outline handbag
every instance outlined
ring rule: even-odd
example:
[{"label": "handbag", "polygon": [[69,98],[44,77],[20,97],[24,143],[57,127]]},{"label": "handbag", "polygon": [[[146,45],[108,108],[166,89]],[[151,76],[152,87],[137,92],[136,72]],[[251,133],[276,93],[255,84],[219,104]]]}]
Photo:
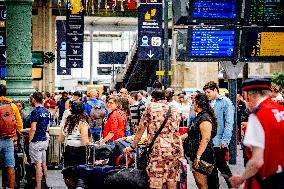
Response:
[{"label": "handbag", "polygon": [[158,136],[161,132],[168,120],[170,116],[171,112],[171,107],[169,107],[168,111],[164,120],[162,124],[154,136],[150,144],[146,147],[141,155],[140,159],[139,157],[138,165],[137,165],[139,169],[146,170],[147,164],[148,166],[149,155],[151,154],[154,143]]},{"label": "handbag", "polygon": [[214,168],[214,164],[209,163],[203,160],[200,160],[198,166],[198,168],[194,168],[194,170],[201,173],[206,175],[210,175],[212,172]]}]

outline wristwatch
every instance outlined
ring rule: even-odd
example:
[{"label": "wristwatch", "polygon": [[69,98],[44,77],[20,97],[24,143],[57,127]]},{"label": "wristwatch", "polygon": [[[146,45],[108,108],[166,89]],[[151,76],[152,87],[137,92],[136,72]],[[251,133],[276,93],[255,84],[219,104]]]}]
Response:
[{"label": "wristwatch", "polygon": [[196,159],[200,160],[201,156],[197,155],[196,154]]}]

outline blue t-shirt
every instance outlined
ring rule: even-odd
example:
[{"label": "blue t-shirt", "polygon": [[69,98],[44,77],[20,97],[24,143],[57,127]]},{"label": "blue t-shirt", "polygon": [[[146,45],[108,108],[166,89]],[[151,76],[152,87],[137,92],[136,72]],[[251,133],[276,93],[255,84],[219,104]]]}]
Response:
[{"label": "blue t-shirt", "polygon": [[46,133],[50,118],[50,114],[48,110],[45,108],[41,106],[37,107],[31,112],[31,122],[36,122],[36,129],[35,134],[32,140],[32,142],[42,141],[46,141],[47,140]]}]

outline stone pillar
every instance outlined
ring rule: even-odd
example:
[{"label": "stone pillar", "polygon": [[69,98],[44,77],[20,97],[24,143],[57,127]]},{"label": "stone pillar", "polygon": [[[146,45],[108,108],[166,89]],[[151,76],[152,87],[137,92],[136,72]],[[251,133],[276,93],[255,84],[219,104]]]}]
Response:
[{"label": "stone pillar", "polygon": [[7,45],[6,53],[7,55],[7,68],[6,79],[8,91],[8,95],[14,100],[22,100],[27,101],[30,94],[34,91],[32,87],[32,65],[31,42],[31,35],[32,37],[31,28],[32,10],[32,6],[33,0],[6,0],[7,10],[7,15],[6,20],[7,26],[7,39],[6,37]]}]

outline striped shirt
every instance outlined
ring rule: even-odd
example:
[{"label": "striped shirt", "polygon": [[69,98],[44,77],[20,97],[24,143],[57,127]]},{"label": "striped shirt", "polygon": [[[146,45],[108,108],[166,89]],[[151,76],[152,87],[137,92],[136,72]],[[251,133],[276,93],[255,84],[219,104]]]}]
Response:
[{"label": "striped shirt", "polygon": [[138,124],[139,119],[138,108],[138,104],[133,104],[135,105],[130,105],[130,114],[131,112],[130,118],[132,123],[137,123]]}]

